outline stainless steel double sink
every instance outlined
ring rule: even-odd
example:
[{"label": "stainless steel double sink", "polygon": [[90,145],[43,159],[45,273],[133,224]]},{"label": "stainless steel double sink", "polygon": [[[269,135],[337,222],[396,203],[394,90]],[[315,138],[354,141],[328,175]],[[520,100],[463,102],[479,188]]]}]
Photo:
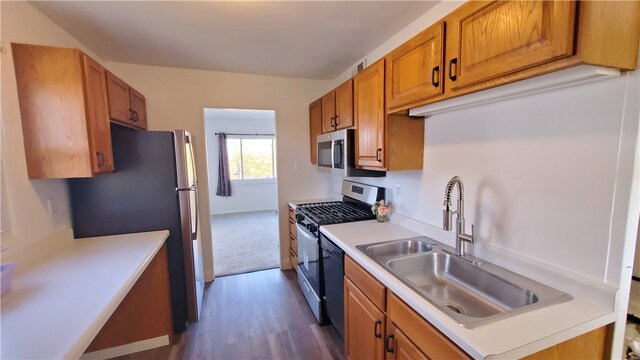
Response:
[{"label": "stainless steel double sink", "polygon": [[355,246],[360,250],[425,299],[437,307],[464,327],[472,329],[519,314],[550,305],[571,300],[569,295],[535,281],[469,255],[462,257],[454,255],[454,249],[426,237],[407,239]]}]

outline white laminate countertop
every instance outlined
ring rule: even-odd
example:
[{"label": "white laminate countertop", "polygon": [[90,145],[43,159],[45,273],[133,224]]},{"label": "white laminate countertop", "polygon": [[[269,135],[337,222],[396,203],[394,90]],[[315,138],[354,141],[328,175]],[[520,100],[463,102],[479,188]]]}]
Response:
[{"label": "white laminate countertop", "polygon": [[562,288],[555,286],[558,290],[568,293],[574,298],[568,302],[552,305],[508,318],[474,329],[468,329],[461,326],[454,320],[423,298],[362,252],[355,247],[358,245],[421,236],[421,234],[390,222],[381,223],[374,220],[322,226],[320,230],[349,255],[416,311],[475,359],[507,359],[520,358],[557,344],[615,321],[616,315],[611,307],[591,302],[585,298],[581,298]]},{"label": "white laminate countertop", "polygon": [[13,278],[12,291],[0,299],[1,342],[0,355],[1,359],[60,359],[79,358],[127,294],[167,239],[169,232],[165,230],[150,232],[66,240],[52,248],[45,254],[33,254],[37,251],[17,255],[13,260],[17,265]]}]

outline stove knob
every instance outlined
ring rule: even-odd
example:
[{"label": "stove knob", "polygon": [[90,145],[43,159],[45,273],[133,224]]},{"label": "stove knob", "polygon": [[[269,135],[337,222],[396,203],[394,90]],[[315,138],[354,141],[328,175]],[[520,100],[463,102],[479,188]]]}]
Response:
[{"label": "stove knob", "polygon": [[314,224],[309,224],[308,226],[308,230],[313,233],[317,232],[318,229],[317,226],[313,225]]},{"label": "stove knob", "polygon": [[304,215],[300,214],[296,214],[296,222],[299,222],[303,220],[304,219]]}]

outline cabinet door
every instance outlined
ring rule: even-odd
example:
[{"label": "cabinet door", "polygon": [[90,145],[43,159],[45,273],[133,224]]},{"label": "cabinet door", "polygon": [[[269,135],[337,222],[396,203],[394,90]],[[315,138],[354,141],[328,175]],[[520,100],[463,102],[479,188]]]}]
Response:
[{"label": "cabinet door", "polygon": [[314,102],[310,104],[309,108],[310,122],[310,160],[312,164],[317,164],[317,136],[322,133],[322,101],[323,100],[319,99]]},{"label": "cabinet door", "polygon": [[438,95],[442,94],[443,90],[444,28],[444,22],[440,22],[417,35],[387,55],[386,60],[386,79],[387,85],[386,102],[389,109],[397,108]]},{"label": "cabinet door", "polygon": [[390,322],[402,330],[403,334],[412,341],[414,345],[430,358],[435,359],[442,359],[453,360],[458,359],[462,360],[471,358],[447,337],[411,308],[394,294],[390,292],[388,299],[387,314]]},{"label": "cabinet door", "polygon": [[356,140],[356,165],[360,166],[376,168],[385,168],[385,151],[384,147],[386,114],[384,102],[384,59],[373,64],[358,74],[354,78],[354,102],[355,118],[358,125]]},{"label": "cabinet door", "polygon": [[345,351],[348,359],[355,359],[370,360],[383,359],[385,355],[384,343],[385,325],[385,316],[348,278],[344,278],[345,330]]},{"label": "cabinet door", "polygon": [[429,360],[429,358],[399,329],[392,323],[387,340],[387,349],[386,360]]},{"label": "cabinet door", "polygon": [[335,105],[335,91],[331,91],[331,92],[325,95],[321,98],[322,106],[322,133],[330,132],[335,130],[335,114],[336,110]]},{"label": "cabinet door", "polygon": [[335,120],[336,129],[342,129],[349,128],[354,126],[353,109],[353,80],[350,79],[335,89],[335,105],[336,109]]},{"label": "cabinet door", "polygon": [[131,119],[133,126],[142,129],[146,130],[147,128],[146,100],[143,94],[134,89],[129,86],[129,96],[132,119]]},{"label": "cabinet door", "polygon": [[497,1],[491,2],[477,1],[467,3],[445,19],[447,26],[447,91],[452,91],[538,65],[572,55],[575,25],[575,1]]},{"label": "cabinet door", "polygon": [[130,101],[129,96],[129,86],[123,81],[108,71],[106,76],[107,82],[107,88],[108,102],[109,118],[112,120],[125,125],[130,125],[131,123]]},{"label": "cabinet door", "polygon": [[85,55],[83,55],[83,66],[85,87],[86,111],[86,117],[88,130],[92,169],[93,173],[113,172],[114,168],[111,139],[108,107],[106,77],[105,74],[106,70],[99,64]]}]

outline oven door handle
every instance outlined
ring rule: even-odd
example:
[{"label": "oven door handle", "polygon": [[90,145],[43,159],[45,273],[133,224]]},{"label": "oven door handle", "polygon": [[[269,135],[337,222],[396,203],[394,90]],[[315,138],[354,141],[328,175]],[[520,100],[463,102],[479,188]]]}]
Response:
[{"label": "oven door handle", "polygon": [[312,233],[304,226],[303,226],[301,222],[298,222],[296,226],[297,230],[302,232],[308,237],[309,237],[313,238],[317,240],[317,236]]}]

